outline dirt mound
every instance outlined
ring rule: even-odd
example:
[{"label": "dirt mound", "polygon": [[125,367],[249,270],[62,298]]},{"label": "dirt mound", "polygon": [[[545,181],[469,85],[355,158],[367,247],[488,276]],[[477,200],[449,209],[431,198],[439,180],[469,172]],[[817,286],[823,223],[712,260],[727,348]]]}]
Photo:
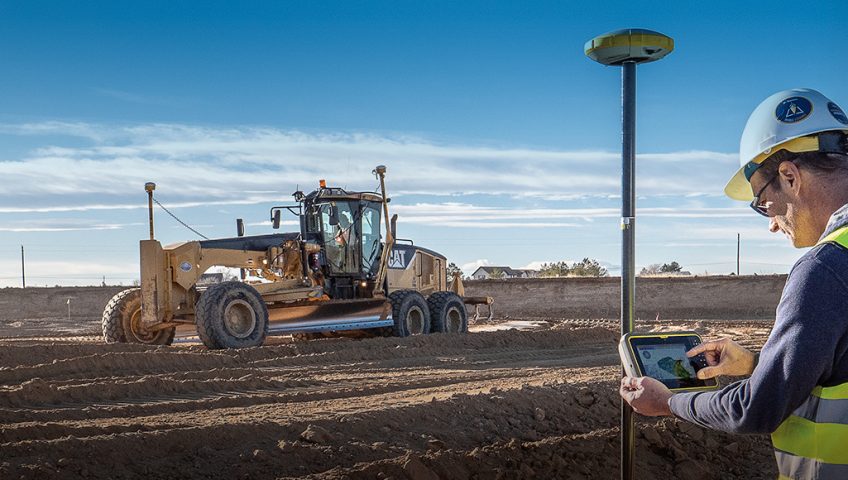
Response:
[{"label": "dirt mound", "polygon": [[[505,330],[465,335],[434,335],[407,338],[329,339],[230,351],[209,351],[199,346],[151,347],[137,345],[0,340],[0,478],[173,478],[176,472],[187,478],[271,478],[362,479],[613,478],[619,474],[616,330],[608,326],[590,327],[552,321],[532,331]],[[736,437],[702,430],[671,419],[639,422],[637,477],[702,478],[771,478],[776,474],[767,436]],[[768,327],[761,324],[716,325],[700,322],[676,325],[717,333],[749,334],[750,342],[762,343]],[[652,328],[670,328],[675,325],[661,322]]]}]

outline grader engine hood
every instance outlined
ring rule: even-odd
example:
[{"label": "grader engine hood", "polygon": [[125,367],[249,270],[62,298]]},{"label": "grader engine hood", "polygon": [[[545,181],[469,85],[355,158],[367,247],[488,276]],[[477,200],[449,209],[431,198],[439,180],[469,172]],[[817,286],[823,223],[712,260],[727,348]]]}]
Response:
[{"label": "grader engine hood", "polygon": [[281,233],[244,237],[235,237],[219,239],[205,240],[199,242],[202,249],[222,249],[233,250],[266,251],[269,247],[281,245],[288,240],[299,239],[299,233]]},{"label": "grader engine hood", "polygon": [[417,290],[425,294],[446,289],[446,274],[447,258],[436,252],[419,246],[404,244],[395,244],[390,251],[387,264],[388,268],[388,285],[390,293],[397,290],[408,289]]}]

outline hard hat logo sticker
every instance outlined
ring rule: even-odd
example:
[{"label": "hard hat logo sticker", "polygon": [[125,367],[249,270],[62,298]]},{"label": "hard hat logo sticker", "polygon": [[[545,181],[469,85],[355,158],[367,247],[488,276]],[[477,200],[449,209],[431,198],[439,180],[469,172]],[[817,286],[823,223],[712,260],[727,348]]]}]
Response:
[{"label": "hard hat logo sticker", "polygon": [[793,123],[801,121],[808,117],[812,111],[813,108],[811,102],[807,99],[803,97],[791,97],[782,101],[777,107],[775,113],[777,119],[784,123]]},{"label": "hard hat logo sticker", "polygon": [[848,118],[844,112],[843,112],[839,106],[832,102],[828,102],[828,108],[832,116],[838,121],[843,124],[848,125]]}]

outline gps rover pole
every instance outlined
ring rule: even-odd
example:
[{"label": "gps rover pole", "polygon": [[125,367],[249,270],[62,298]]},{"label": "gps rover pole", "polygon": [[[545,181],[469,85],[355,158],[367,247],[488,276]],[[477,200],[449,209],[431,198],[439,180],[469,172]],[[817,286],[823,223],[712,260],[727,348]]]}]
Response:
[{"label": "gps rover pole", "polygon": [[[622,237],[621,310],[621,334],[627,334],[633,330],[635,305],[635,150],[636,64],[660,60],[674,49],[673,39],[657,32],[641,29],[624,29],[595,37],[584,45],[584,52],[589,58],[602,64],[622,67],[622,217],[621,221]],[[634,471],[633,456],[635,442],[633,412],[627,403],[621,400],[621,480],[632,480]]]}]

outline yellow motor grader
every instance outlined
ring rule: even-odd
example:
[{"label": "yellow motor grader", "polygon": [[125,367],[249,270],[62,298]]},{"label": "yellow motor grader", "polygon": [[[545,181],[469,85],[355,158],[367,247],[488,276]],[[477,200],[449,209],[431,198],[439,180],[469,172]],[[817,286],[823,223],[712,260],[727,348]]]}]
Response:
[{"label": "yellow motor grader", "polygon": [[[299,232],[244,236],[241,222],[237,237],[177,243],[163,247],[153,236],[153,192],[156,184],[146,183],[151,239],[140,241],[140,287],[122,291],[110,300],[103,313],[102,326],[105,341],[170,345],[179,329],[180,335],[197,335],[206,346],[213,349],[260,346],[269,334],[289,334],[297,339],[364,331],[376,335],[404,336],[436,332],[463,333],[469,328],[465,304],[489,304],[491,317],[491,297],[463,298],[461,280],[454,281],[454,291],[447,290],[446,258],[431,250],[395,238],[397,216],[389,218],[384,165],[373,170],[380,181],[380,192],[349,192],[339,188],[328,188],[322,179],[319,189],[307,194],[298,191],[293,194],[296,204],[270,208],[273,229],[279,228],[283,210],[295,214],[299,220]],[[225,281],[204,286],[199,282],[202,274],[212,267],[240,268],[242,281]],[[385,238],[380,227],[385,222]]]}]

